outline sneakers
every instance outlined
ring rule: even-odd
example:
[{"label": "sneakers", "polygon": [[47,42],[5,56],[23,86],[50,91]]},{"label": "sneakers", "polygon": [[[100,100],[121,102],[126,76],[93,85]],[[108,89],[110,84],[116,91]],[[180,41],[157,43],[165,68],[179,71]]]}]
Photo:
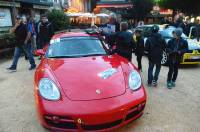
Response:
[{"label": "sneakers", "polygon": [[157,81],[153,80],[152,83],[152,84],[155,88],[157,85]]},{"label": "sneakers", "polygon": [[36,67],[36,65],[32,66],[28,69],[30,70],[34,70]]},{"label": "sneakers", "polygon": [[11,72],[16,72],[16,68],[11,66],[12,67],[6,68],[6,69]]},{"label": "sneakers", "polygon": [[176,87],[175,81],[174,83],[172,80],[171,85],[172,83],[172,87]]},{"label": "sneakers", "polygon": [[167,88],[170,89],[171,89],[176,86],[175,82],[171,81],[168,81],[167,84]]},{"label": "sneakers", "polygon": [[170,81],[167,82],[167,87],[168,89],[172,89],[173,85],[172,87],[172,82]]}]

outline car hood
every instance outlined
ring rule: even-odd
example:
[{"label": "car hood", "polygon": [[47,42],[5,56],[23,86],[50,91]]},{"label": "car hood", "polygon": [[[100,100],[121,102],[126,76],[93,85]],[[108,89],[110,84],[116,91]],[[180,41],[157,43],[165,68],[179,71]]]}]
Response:
[{"label": "car hood", "polygon": [[61,88],[61,91],[63,91],[65,96],[67,96],[70,100],[79,101],[95,100],[108,98],[123,95],[126,91],[126,87],[123,73],[120,62],[117,56],[113,56],[86,57],[81,58],[53,59],[49,59],[48,62],[49,67],[50,66],[51,70],[55,76],[56,80],[58,81]]}]

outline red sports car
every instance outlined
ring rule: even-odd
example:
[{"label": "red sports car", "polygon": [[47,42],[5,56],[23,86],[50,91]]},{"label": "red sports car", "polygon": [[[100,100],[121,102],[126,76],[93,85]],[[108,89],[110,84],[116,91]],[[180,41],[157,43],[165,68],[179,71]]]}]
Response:
[{"label": "red sports car", "polygon": [[43,55],[42,59],[35,73],[34,83],[36,104],[40,122],[44,127],[54,131],[109,131],[122,126],[140,117],[143,113],[146,102],[146,93],[142,84],[142,80],[138,71],[133,64],[129,62],[124,58],[116,54],[111,53],[106,44],[96,35],[89,34],[82,32],[77,33],[63,33],[55,35],[46,49],[35,51],[39,55]]}]

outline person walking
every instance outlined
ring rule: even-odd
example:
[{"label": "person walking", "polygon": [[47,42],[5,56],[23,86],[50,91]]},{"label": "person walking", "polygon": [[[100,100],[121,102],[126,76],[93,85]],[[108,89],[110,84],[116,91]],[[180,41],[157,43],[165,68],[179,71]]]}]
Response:
[{"label": "person walking", "polygon": [[42,15],[41,17],[41,21],[38,25],[38,35],[39,39],[38,37],[39,40],[38,49],[43,49],[45,45],[49,43],[52,36],[53,36],[54,32],[52,24],[48,21],[48,19],[46,15]]},{"label": "person walking", "polygon": [[[161,34],[158,33],[159,29],[160,28],[156,25],[155,24],[152,28],[152,35],[147,39],[146,43],[145,48],[148,53],[149,64],[148,73],[148,84],[149,86],[154,85],[152,86],[157,86],[157,83],[159,75],[161,68],[161,63],[163,52],[166,48],[166,43],[164,39],[162,38]],[[153,76],[153,72],[155,65],[156,67],[156,69],[154,74]]]},{"label": "person walking", "polygon": [[144,53],[144,38],[142,36],[142,30],[138,29],[136,29],[135,34],[136,38],[135,47],[135,55],[137,56],[138,70],[140,70],[142,73],[142,62],[141,64],[142,57]]},{"label": "person walking", "polygon": [[26,52],[27,56],[29,60],[30,65],[31,65],[29,69],[30,70],[32,70],[36,68],[36,66],[33,56],[31,52],[31,45],[29,40],[30,40],[31,33],[29,32],[28,31],[27,26],[26,24],[22,22],[22,18],[18,16],[17,16],[15,20],[15,26],[10,29],[10,33],[14,33],[16,37],[16,44],[14,54],[12,65],[8,68],[6,69],[13,72],[15,72],[17,68],[17,64],[22,52]]},{"label": "person walking", "polygon": [[175,83],[178,75],[178,70],[181,59],[183,55],[188,49],[188,44],[187,40],[185,40],[181,37],[182,33],[183,32],[181,28],[178,28],[174,30],[173,33],[174,38],[169,41],[167,47],[167,51],[169,58],[169,69],[167,81],[167,86],[170,90],[171,89],[174,87],[175,87]]}]

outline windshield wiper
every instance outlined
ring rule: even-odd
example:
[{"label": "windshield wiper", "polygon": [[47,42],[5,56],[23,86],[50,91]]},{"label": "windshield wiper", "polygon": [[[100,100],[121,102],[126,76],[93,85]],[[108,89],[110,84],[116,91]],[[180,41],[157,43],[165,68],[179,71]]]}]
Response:
[{"label": "windshield wiper", "polygon": [[83,55],[80,57],[84,57],[95,56],[104,56],[108,54],[89,54],[87,55]]},{"label": "windshield wiper", "polygon": [[50,58],[78,58],[80,56],[53,56],[51,57],[47,57]]}]

